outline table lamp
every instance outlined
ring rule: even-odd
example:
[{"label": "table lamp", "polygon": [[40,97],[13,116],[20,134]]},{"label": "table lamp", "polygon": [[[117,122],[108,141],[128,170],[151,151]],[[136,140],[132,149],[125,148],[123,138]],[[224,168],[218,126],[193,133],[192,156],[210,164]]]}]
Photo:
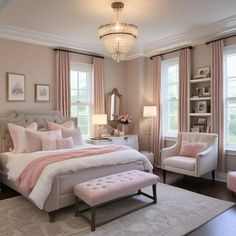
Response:
[{"label": "table lamp", "polygon": [[156,117],[157,115],[157,110],[156,106],[144,106],[143,109],[143,117],[148,118],[150,119],[149,124],[149,128],[148,137],[149,135],[148,144],[148,149],[149,153],[151,152],[150,149],[151,134],[151,130],[153,121],[153,117]]},{"label": "table lamp", "polygon": [[103,130],[103,125],[106,125],[107,123],[107,114],[93,114],[92,117],[92,123],[97,126],[96,133],[96,137],[94,138],[98,139],[102,139],[101,135]]}]

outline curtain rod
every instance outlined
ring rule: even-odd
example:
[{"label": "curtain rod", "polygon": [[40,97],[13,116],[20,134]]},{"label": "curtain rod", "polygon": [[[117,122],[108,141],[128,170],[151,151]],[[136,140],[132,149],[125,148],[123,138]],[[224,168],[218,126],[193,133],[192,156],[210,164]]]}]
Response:
[{"label": "curtain rod", "polygon": [[185,47],[177,49],[163,53],[151,56],[150,59],[152,60],[154,57],[161,56],[171,53],[179,51],[183,49],[189,49],[187,48],[192,49],[192,46],[187,46],[189,47]]},{"label": "curtain rod", "polygon": [[232,37],[236,37],[236,34],[231,35],[227,36],[217,39],[206,42],[206,46],[207,45],[214,42],[221,40],[227,39]]},{"label": "curtain rod", "polygon": [[75,51],[64,49],[53,49],[56,51],[62,51],[72,53],[78,54],[82,55],[95,57],[104,59],[104,57],[102,56],[96,55],[85,53]]}]

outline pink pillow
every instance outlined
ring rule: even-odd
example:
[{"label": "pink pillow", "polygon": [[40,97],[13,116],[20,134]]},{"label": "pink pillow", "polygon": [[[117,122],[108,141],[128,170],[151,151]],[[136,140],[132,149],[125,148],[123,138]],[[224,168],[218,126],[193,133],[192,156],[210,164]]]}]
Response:
[{"label": "pink pillow", "polygon": [[57,139],[56,141],[56,145],[57,149],[64,149],[73,148],[75,146],[74,143],[73,138],[71,137],[67,137],[69,138]]},{"label": "pink pillow", "polygon": [[47,122],[47,127],[50,131],[60,129],[62,133],[62,136],[63,138],[72,137],[75,145],[82,145],[83,143],[82,137],[81,133],[80,128],[75,129],[71,129],[58,124],[53,123],[51,122]]},{"label": "pink pillow", "polygon": [[29,153],[38,151],[42,150],[42,145],[41,140],[44,138],[48,138],[56,140],[56,139],[60,139],[62,138],[62,134],[60,130],[54,130],[56,131],[38,132],[26,131],[26,135],[28,144],[27,147],[27,152]]},{"label": "pink pillow", "polygon": [[26,130],[29,130],[36,131],[38,127],[36,122],[34,122],[32,123],[26,127],[21,126],[10,123],[8,125],[9,130],[10,134],[11,137],[13,142],[14,148],[13,152],[18,153],[26,152],[27,145]]},{"label": "pink pillow", "polygon": [[46,122],[46,126],[47,130],[51,131],[50,130],[60,129],[65,127],[71,129],[75,129],[75,126],[73,120],[68,120],[70,121],[67,121],[63,123],[59,124],[52,122]]},{"label": "pink pillow", "polygon": [[65,149],[72,148],[74,147],[74,143],[72,137],[65,138],[59,139],[52,139],[44,137],[43,139],[41,136],[42,150],[44,151],[60,149]]},{"label": "pink pillow", "polygon": [[181,149],[178,155],[181,156],[194,157],[194,159],[197,155],[199,153],[205,150],[207,146],[206,145],[205,143],[182,143],[181,148]]}]

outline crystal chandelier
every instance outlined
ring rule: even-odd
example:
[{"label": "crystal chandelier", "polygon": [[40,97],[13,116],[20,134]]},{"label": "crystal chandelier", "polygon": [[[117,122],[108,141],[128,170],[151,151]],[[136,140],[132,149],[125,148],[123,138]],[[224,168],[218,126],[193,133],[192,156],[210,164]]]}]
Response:
[{"label": "crystal chandelier", "polygon": [[132,24],[128,24],[123,22],[123,12],[124,4],[121,2],[114,2],[111,6],[113,10],[113,23],[103,25],[99,27],[99,37],[102,41],[107,49],[112,55],[112,58],[118,62],[125,59],[125,54],[127,53],[137,37],[138,33],[138,29],[136,25]]}]

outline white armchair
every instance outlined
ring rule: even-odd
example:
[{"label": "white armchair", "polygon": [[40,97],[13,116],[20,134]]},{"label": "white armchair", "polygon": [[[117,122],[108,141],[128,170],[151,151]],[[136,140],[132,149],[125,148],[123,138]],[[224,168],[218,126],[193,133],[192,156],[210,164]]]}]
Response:
[{"label": "white armchair", "polygon": [[[162,167],[163,179],[164,184],[166,180],[166,171],[169,171],[187,175],[199,177],[203,175],[212,171],[212,179],[216,178],[215,177],[215,171],[217,167],[218,151],[218,134],[202,133],[197,133],[183,132],[178,134],[177,141],[175,145],[161,150]],[[186,144],[187,143],[193,144],[197,143],[201,144],[205,144],[205,148],[204,151],[197,153],[196,157],[182,156],[179,155],[182,143]]]}]

